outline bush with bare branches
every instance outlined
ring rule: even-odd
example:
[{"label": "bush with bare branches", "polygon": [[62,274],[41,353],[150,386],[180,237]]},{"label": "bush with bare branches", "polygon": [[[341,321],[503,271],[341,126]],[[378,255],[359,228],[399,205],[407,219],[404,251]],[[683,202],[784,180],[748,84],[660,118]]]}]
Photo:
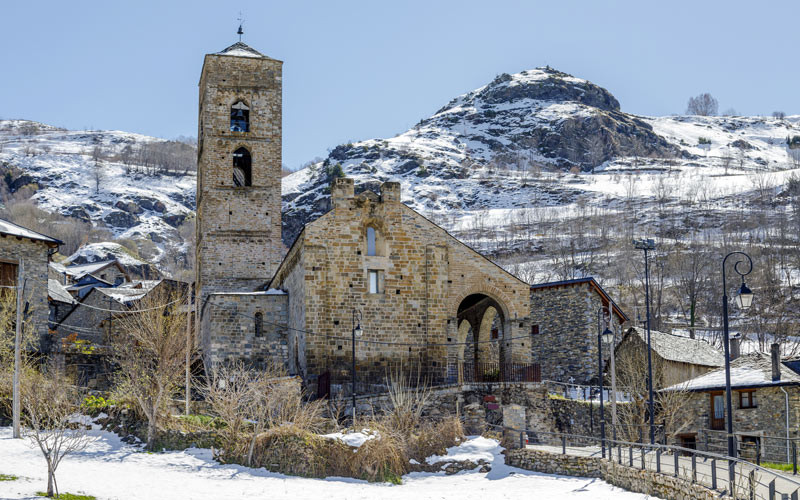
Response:
[{"label": "bush with bare branches", "polygon": [[147,420],[147,447],[152,450],[158,428],[162,421],[168,402],[177,391],[183,379],[186,350],[186,314],[179,311],[179,305],[185,303],[185,290],[181,292],[162,290],[154,290],[136,303],[136,305],[119,316],[118,323],[121,333],[112,339],[114,356],[119,366],[115,390],[118,394],[126,396],[135,403],[138,409]]}]

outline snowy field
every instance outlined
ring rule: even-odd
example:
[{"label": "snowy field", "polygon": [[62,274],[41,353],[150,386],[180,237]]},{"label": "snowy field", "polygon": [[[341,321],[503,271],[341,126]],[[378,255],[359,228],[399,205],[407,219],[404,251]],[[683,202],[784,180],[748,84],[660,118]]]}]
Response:
[{"label": "snowy field", "polygon": [[[497,441],[477,437],[448,450],[448,456],[460,460],[491,459],[492,471],[488,473],[466,471],[450,476],[440,473],[412,473],[404,476],[402,485],[377,484],[346,478],[310,479],[294,477],[233,465],[220,465],[212,460],[210,449],[199,449],[151,454],[120,442],[116,435],[106,432],[94,431],[95,440],[84,452],[65,458],[56,473],[60,491],[95,495],[97,499],[146,500],[270,498],[275,499],[444,499],[475,500],[525,498],[549,499],[628,500],[649,498],[645,495],[627,492],[596,479],[566,477],[541,474],[505,466]],[[0,481],[0,499],[35,499],[35,493],[46,488],[46,472],[45,463],[38,449],[33,449],[27,440],[12,440],[10,427],[0,428],[0,474],[11,474],[21,477],[15,481]]]}]

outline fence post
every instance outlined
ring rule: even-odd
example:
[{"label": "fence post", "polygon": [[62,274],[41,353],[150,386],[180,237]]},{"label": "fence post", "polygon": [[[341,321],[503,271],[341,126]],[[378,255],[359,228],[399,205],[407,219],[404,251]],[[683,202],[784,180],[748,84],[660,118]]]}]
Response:
[{"label": "fence post", "polygon": [[641,450],[641,469],[644,470],[645,470],[646,467],[645,462],[645,448],[642,446],[640,450]]},{"label": "fence post", "polygon": [[617,448],[618,450],[618,461],[621,466],[622,463],[622,455],[621,457],[622,447],[619,443]]},{"label": "fence post", "polygon": [[728,470],[730,494],[732,496],[734,496],[735,488],[735,463],[732,459],[728,459]]},{"label": "fence post", "polygon": [[525,448],[524,435],[523,431],[520,431],[520,448],[523,449]]},{"label": "fence post", "polygon": [[798,497],[798,490],[795,490],[791,495],[791,500],[799,500]]},{"label": "fence post", "polygon": [[775,500],[775,480],[773,477],[773,479],[769,484],[769,494],[768,496],[769,500]]},{"label": "fence post", "polygon": [[562,435],[562,454],[566,454],[566,436],[564,435]]},{"label": "fence post", "polygon": [[796,475],[797,473],[797,449],[796,442],[792,440],[791,444],[792,452],[792,456],[793,474]]},{"label": "fence post", "polygon": [[761,439],[757,440],[755,444],[756,454],[756,464],[760,466],[760,460],[761,451],[760,440]]},{"label": "fence post", "polygon": [[631,446],[629,446],[629,466],[632,467],[633,467],[633,447]]},{"label": "fence post", "polygon": [[661,465],[660,461],[661,455],[661,448],[656,449],[656,472],[659,473],[661,472]]},{"label": "fence post", "polygon": [[716,463],[716,459],[712,459],[711,462],[711,489],[716,491],[717,487],[717,482]]},{"label": "fence post", "polygon": [[755,489],[756,485],[755,480],[755,471],[751,470],[748,475],[749,496],[750,500],[755,500]]},{"label": "fence post", "polygon": [[692,454],[691,460],[692,478],[692,483],[695,483],[697,480],[696,456],[696,454]]},{"label": "fence post", "polygon": [[679,476],[679,454],[678,450],[674,450],[673,456],[674,458],[674,476],[677,477]]}]

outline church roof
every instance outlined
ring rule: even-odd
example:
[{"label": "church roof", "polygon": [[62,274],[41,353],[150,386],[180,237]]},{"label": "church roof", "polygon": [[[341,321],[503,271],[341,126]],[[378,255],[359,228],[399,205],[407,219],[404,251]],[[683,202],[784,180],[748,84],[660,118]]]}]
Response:
[{"label": "church roof", "polygon": [[246,44],[242,42],[237,42],[230,46],[215,54],[218,55],[223,55],[243,57],[260,58],[268,58],[266,56]]}]

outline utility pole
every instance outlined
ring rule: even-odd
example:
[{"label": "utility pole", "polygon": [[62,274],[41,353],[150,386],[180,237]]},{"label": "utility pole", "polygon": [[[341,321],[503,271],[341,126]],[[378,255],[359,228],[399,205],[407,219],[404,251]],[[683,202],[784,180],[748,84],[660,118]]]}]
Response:
[{"label": "utility pole", "polygon": [[612,332],[614,332],[614,340],[612,343],[610,364],[611,362],[611,376],[612,394],[611,398],[612,416],[612,438],[615,442],[617,438],[617,429],[618,425],[617,418],[617,410],[616,406],[617,398],[615,362],[616,330],[617,330],[611,323],[614,321],[610,318],[609,322]]},{"label": "utility pole", "polygon": [[13,438],[20,438],[20,382],[21,360],[22,324],[23,319],[22,308],[22,300],[24,292],[24,262],[20,260],[19,267],[18,280],[16,292],[16,323],[15,342],[12,404]]},{"label": "utility pole", "polygon": [[185,415],[189,416],[190,412],[190,354],[192,345],[191,338],[191,307],[192,285],[190,284],[187,291],[187,295],[186,304],[187,308],[186,317],[186,342],[185,365]]}]

